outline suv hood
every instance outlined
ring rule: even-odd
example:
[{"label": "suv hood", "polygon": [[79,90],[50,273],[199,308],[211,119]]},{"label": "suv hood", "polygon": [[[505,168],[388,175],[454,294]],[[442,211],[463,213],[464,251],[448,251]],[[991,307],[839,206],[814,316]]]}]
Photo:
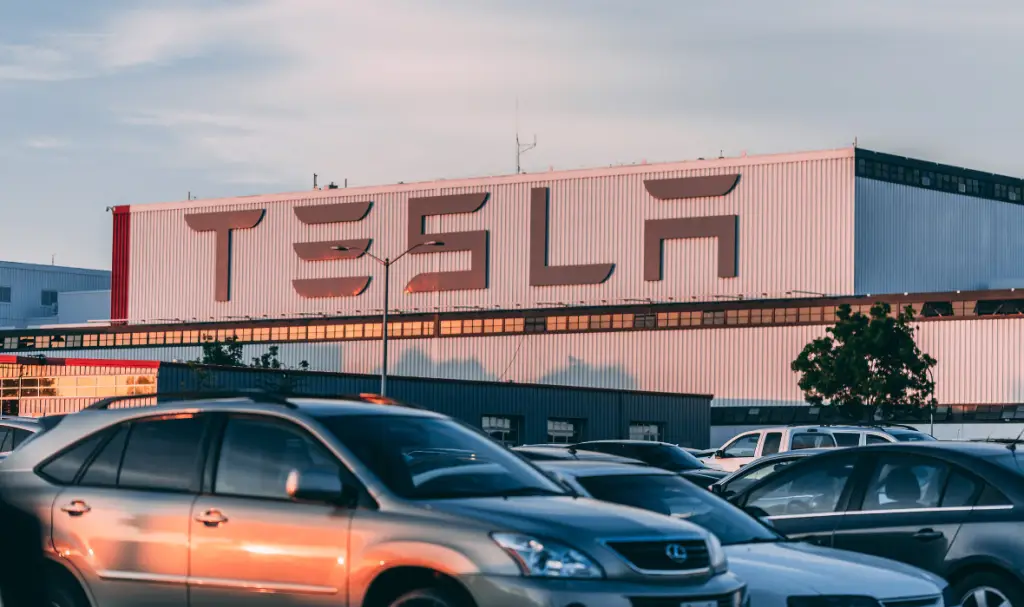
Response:
[{"label": "suv hood", "polygon": [[583,535],[590,539],[599,539],[619,537],[642,537],[705,538],[707,533],[696,525],[643,510],[585,498],[546,496],[541,497],[481,498],[453,500],[439,500],[424,502],[423,506],[433,511],[463,518],[469,518],[486,524],[496,531],[511,531],[561,539]]},{"label": "suv hood", "polygon": [[941,594],[947,583],[937,576],[906,564],[868,555],[799,543],[780,542],[776,543],[731,545],[725,547],[730,569],[749,584],[753,605],[786,605],[786,596],[814,594],[845,595],[869,595],[878,599],[908,598]]}]

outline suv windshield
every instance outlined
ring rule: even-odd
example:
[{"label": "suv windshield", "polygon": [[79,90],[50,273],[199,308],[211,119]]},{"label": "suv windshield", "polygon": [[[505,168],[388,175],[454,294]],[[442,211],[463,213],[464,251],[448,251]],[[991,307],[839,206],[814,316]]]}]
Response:
[{"label": "suv windshield", "polygon": [[485,436],[453,420],[440,418],[411,416],[366,416],[338,415],[319,417],[319,421],[345,445],[389,490],[402,498],[416,500],[539,495],[567,495],[565,490],[515,455]]},{"label": "suv windshield", "polygon": [[680,477],[666,474],[652,475],[638,475],[578,476],[577,481],[596,499],[639,508],[687,520],[706,529],[716,535],[724,545],[758,542],[781,541],[782,537],[755,519],[720,498]]}]

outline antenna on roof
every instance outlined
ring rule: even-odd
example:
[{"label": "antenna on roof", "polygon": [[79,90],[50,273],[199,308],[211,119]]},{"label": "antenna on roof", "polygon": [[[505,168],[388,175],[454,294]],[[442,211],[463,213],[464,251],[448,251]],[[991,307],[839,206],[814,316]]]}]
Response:
[{"label": "antenna on roof", "polygon": [[319,189],[317,181],[318,181],[318,176],[315,172],[313,175],[313,189],[315,190]]},{"label": "antenna on roof", "polygon": [[536,135],[534,135],[533,142],[528,144],[524,144],[520,142],[519,133],[519,101],[517,96],[516,101],[515,119],[516,141],[516,175],[521,174],[521,155],[533,149],[537,146],[537,140]]},{"label": "antenna on roof", "polygon": [[853,147],[856,148],[858,147],[858,139],[856,136],[853,143]]}]

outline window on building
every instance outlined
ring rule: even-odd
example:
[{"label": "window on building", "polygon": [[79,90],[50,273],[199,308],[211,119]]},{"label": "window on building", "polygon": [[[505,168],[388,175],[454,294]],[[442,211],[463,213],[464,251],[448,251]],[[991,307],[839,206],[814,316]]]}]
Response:
[{"label": "window on building", "polygon": [[631,422],[629,428],[629,440],[661,441],[663,436],[663,424],[647,422]]},{"label": "window on building", "polygon": [[523,423],[522,417],[513,416],[487,415],[482,417],[481,425],[483,430],[494,440],[508,446],[514,446],[521,443],[521,435]]},{"label": "window on building", "polygon": [[41,306],[52,306],[57,304],[58,298],[58,292],[53,290],[41,290]]},{"label": "window on building", "polygon": [[548,436],[548,443],[554,443],[573,444],[583,441],[584,420],[578,419],[554,418],[549,418],[547,422]]},{"label": "window on building", "polygon": [[0,303],[11,303],[12,299],[12,291],[11,287],[7,286],[0,286]]}]

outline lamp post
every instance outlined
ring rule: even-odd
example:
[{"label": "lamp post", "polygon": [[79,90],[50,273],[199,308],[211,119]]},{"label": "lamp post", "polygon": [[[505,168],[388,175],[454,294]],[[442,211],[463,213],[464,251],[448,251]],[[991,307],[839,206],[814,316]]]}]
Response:
[{"label": "lamp post", "polygon": [[439,247],[445,244],[439,241],[430,241],[414,245],[393,259],[387,257],[381,258],[371,253],[364,248],[335,246],[330,249],[342,252],[359,252],[368,256],[384,267],[384,297],[382,321],[382,359],[380,396],[386,396],[386,389],[388,369],[388,341],[389,337],[388,322],[390,268],[407,254],[421,247]]}]

